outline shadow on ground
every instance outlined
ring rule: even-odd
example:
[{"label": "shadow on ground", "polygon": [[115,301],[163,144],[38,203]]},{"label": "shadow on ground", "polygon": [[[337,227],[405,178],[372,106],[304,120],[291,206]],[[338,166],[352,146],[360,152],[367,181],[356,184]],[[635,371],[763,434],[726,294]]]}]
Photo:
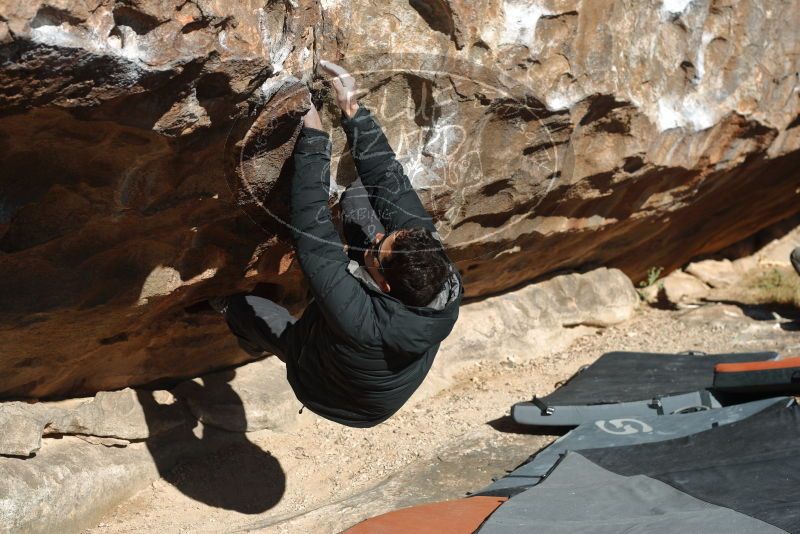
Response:
[{"label": "shadow on ground", "polygon": [[495,430],[499,432],[513,434],[523,434],[541,436],[562,436],[574,427],[539,426],[531,425],[523,425],[515,422],[511,416],[507,415],[490,421],[486,423]]},{"label": "shadow on ground", "polygon": [[766,304],[746,304],[732,300],[726,300],[716,299],[708,302],[715,304],[731,305],[738,307],[746,317],[759,322],[773,322],[777,324],[781,330],[791,332],[800,331],[800,308],[789,304],[780,304],[776,303]]},{"label": "shadow on ground", "polygon": [[[285,491],[286,477],[278,459],[249,441],[245,433],[230,432],[208,425],[195,429],[196,421],[185,402],[180,400],[170,405],[159,404],[151,391],[137,390],[152,437],[146,443],[162,478],[190,498],[207,505],[248,514],[263,513],[278,504]],[[192,382],[193,386],[201,390],[214,388],[216,395],[225,390],[224,402],[231,419],[241,418],[242,428],[246,427],[245,411],[239,395],[230,387],[229,381],[235,376],[235,370],[203,378],[216,381],[202,385]],[[164,433],[159,433],[158,427],[175,418],[183,418],[187,421],[194,421]]]}]

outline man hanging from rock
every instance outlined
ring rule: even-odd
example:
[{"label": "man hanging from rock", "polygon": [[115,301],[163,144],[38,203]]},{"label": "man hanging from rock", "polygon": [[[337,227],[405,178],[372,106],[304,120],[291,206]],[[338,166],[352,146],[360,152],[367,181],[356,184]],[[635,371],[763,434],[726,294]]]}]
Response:
[{"label": "man hanging from rock", "polygon": [[342,195],[341,206],[347,253],[335,228],[328,208],[331,144],[313,104],[305,117],[293,154],[294,172],[291,193],[291,224],[298,260],[309,284],[313,299],[297,321],[284,308],[266,299],[251,295],[237,295],[213,301],[212,305],[223,313],[229,327],[249,353],[260,356],[264,350],[275,354],[286,363],[288,380],[301,404],[323,417],[354,428],[378,425],[395,413],[421,384],[432,364],[441,341],[449,335],[457,318],[463,291],[460,275],[446,255],[432,221],[410,183],[378,123],[368,109],[355,101],[355,79],[337,64],[321,61],[320,66],[334,77],[331,81],[342,116],[342,122],[359,177]]}]

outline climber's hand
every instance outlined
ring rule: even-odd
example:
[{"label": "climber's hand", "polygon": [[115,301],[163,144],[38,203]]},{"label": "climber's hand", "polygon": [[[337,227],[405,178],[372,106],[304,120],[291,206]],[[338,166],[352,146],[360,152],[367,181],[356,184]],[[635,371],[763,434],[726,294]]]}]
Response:
[{"label": "climber's hand", "polygon": [[322,124],[317,110],[312,102],[309,110],[303,117],[303,126],[317,129],[322,131]]},{"label": "climber's hand", "polygon": [[335,92],[338,106],[347,117],[353,117],[358,109],[358,104],[356,100],[356,83],[354,78],[342,67],[334,63],[324,60],[320,60],[319,65],[324,71],[333,76],[331,79],[331,83]]}]

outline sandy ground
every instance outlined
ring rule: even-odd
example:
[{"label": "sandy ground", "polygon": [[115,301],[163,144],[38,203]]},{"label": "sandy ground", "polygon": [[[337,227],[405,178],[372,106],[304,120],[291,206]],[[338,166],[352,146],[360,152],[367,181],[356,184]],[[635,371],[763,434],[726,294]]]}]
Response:
[{"label": "sandy ground", "polygon": [[[509,407],[516,402],[553,391],[555,384],[607,351],[677,352],[690,349],[714,352],[777,350],[783,354],[800,354],[800,319],[794,310],[740,307],[728,305],[708,305],[692,311],[666,311],[643,307],[631,321],[611,328],[595,330],[579,338],[567,348],[530,361],[478,364],[462,374],[453,386],[417,406],[408,406],[389,421],[373,429],[359,430],[338,426],[306,412],[295,431],[278,434],[264,431],[247,434],[248,440],[277,459],[284,474],[259,470],[261,464],[252,458],[252,447],[236,448],[178,467],[180,479],[208,490],[228,492],[240,497],[248,513],[210,506],[186,494],[198,494],[160,480],[118,507],[87,534],[141,532],[334,532],[372,515],[403,505],[458,497],[482,487],[552,440],[553,436],[532,435],[508,422]],[[463,444],[480,440],[486,445],[444,476],[437,475],[437,463],[446,463]],[[377,491],[384,481],[411,472],[400,491]],[[369,496],[359,501],[347,498],[360,494]],[[264,488],[272,490],[272,500],[265,498]],[[259,506],[259,498],[271,507]]]}]

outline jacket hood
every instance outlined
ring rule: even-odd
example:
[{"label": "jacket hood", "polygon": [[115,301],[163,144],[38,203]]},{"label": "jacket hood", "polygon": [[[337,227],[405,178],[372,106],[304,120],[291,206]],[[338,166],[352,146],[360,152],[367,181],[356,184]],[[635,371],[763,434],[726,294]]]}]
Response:
[{"label": "jacket hood", "polygon": [[369,289],[373,297],[373,303],[384,346],[394,352],[417,354],[423,353],[446,338],[452,330],[458,315],[459,307],[463,291],[463,286],[459,273],[451,263],[448,277],[443,288],[428,305],[420,307],[406,305],[390,295],[383,292],[365,269],[353,261],[348,267],[349,271]]}]

